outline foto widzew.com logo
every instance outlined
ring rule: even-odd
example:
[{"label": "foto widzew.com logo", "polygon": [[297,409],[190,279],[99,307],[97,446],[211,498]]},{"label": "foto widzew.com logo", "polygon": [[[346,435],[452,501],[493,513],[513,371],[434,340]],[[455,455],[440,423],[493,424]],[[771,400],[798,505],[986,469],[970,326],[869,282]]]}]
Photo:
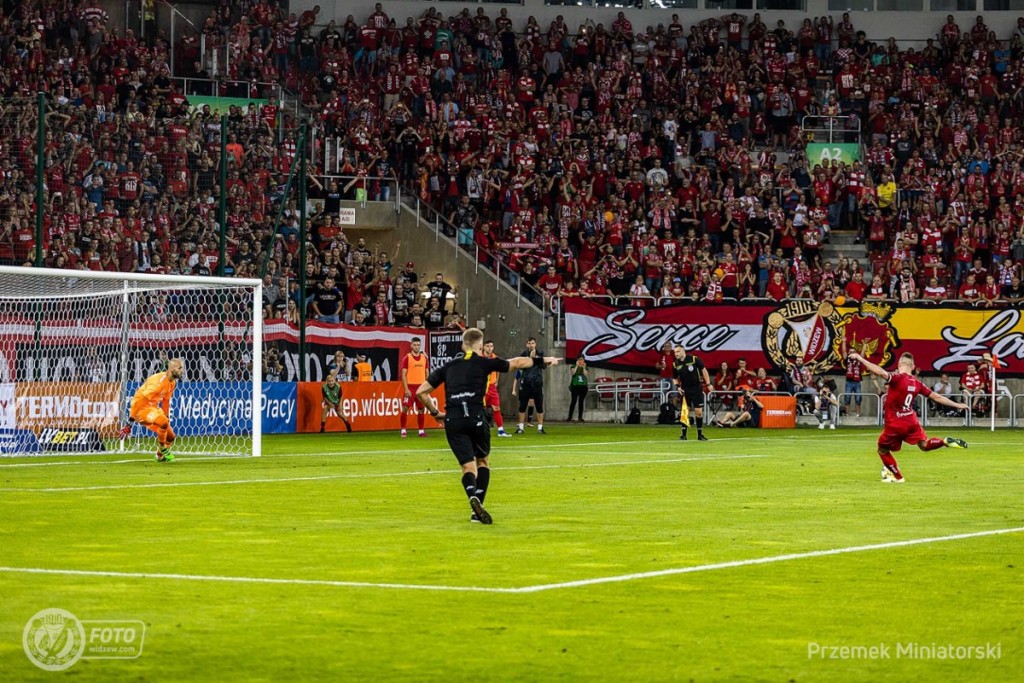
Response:
[{"label": "foto widzew.com logo", "polygon": [[26,655],[37,667],[49,671],[61,671],[74,665],[81,657],[85,649],[85,633],[81,622],[71,613],[63,609],[49,608],[36,613],[27,623],[23,632],[23,645]]},{"label": "foto widzew.com logo", "polygon": [[37,613],[28,620],[23,632],[23,648],[29,660],[40,669],[51,671],[67,670],[81,659],[133,659],[141,656],[145,632],[145,623],[137,620],[81,620],[69,611],[58,608],[48,608]]}]

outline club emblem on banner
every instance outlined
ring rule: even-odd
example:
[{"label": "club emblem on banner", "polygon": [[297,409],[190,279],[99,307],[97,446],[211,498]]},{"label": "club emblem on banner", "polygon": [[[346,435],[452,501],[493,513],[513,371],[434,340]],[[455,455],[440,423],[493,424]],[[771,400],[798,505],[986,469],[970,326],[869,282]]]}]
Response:
[{"label": "club emblem on banner", "polygon": [[886,366],[893,360],[893,351],[901,345],[897,331],[890,321],[895,309],[894,305],[884,302],[865,301],[860,303],[858,309],[843,316],[837,327],[841,354],[857,351],[868,360],[882,367]]},{"label": "club emblem on banner", "polygon": [[856,310],[842,315],[830,302],[792,301],[767,315],[762,340],[763,350],[779,370],[788,371],[796,358],[802,359],[804,366],[814,373],[826,372],[841,362],[845,355],[852,351],[859,351],[869,360],[883,367],[892,362],[893,352],[901,344],[897,333],[890,320],[896,308],[885,302],[862,302]]},{"label": "club emblem on banner", "polygon": [[815,374],[833,367],[840,359],[838,326],[842,318],[830,302],[792,301],[767,315],[763,331],[762,345],[767,356],[778,369],[787,370],[792,366],[795,359],[801,359],[805,367]]}]

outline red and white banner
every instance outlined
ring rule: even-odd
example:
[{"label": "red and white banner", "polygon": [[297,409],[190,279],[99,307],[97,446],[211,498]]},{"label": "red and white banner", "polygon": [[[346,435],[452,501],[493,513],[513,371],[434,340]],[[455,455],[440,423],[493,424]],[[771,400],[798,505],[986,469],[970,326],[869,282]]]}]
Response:
[{"label": "red and white banner", "polygon": [[912,353],[921,371],[962,373],[970,363],[978,363],[985,352],[992,352],[1001,360],[1000,376],[1024,376],[1024,316],[1018,308],[980,309],[967,306],[914,304],[897,306],[891,302],[864,302],[855,306],[836,307],[827,302],[793,301],[768,304],[720,304],[686,303],[647,309],[614,307],[578,296],[564,299],[567,341],[566,356],[571,359],[582,355],[590,365],[625,371],[655,374],[660,350],[665,343],[682,346],[701,357],[712,373],[724,361],[733,369],[740,358],[745,358],[751,368],[787,370],[798,356],[812,372],[823,373],[842,366],[846,353],[855,350],[882,367],[890,367],[903,351]]},{"label": "red and white banner", "polygon": [[[314,322],[310,321],[306,326],[307,362],[306,381],[321,381],[326,378],[328,365],[332,362],[336,351],[341,350],[349,360],[359,353],[365,353],[372,367],[374,381],[399,381],[398,369],[401,358],[410,351],[412,339],[421,339],[423,351],[430,357],[430,368],[435,369],[441,361],[450,360],[448,349],[453,345],[452,334],[459,338],[457,349],[461,347],[461,331],[448,329],[430,332],[420,328],[360,326]],[[282,362],[285,367],[283,381],[298,381],[298,352],[299,336],[298,327],[281,319],[264,321],[264,343],[276,342],[283,350]],[[444,350],[445,358],[434,359],[433,354]]]},{"label": "red and white banner", "polygon": [[[181,344],[186,340],[190,345],[215,344],[221,341],[239,341],[252,332],[250,324],[236,321],[224,321],[222,339],[220,322],[214,320],[206,320],[199,322],[134,322],[129,325],[128,334],[133,345],[157,348],[172,348]],[[44,345],[91,344],[95,345],[120,344],[124,330],[120,324],[82,320],[45,320],[40,323],[40,339]],[[0,319],[0,338],[6,341],[23,343],[35,340],[35,325],[31,320],[21,319]]]},{"label": "red and white banner", "polygon": [[[411,341],[416,338],[423,340],[423,349],[429,349],[427,331],[422,329],[389,327],[369,327],[313,322],[308,322],[306,328],[306,380],[316,382],[323,381],[327,376],[328,368],[338,350],[342,351],[350,362],[358,354],[365,354],[372,367],[373,381],[392,381],[399,380],[398,370],[400,359],[411,350]],[[264,343],[276,342],[282,350],[281,360],[285,368],[282,381],[298,381],[300,376],[298,367],[299,335],[298,327],[283,320],[268,320],[264,327]]]},{"label": "red and white banner", "polygon": [[663,344],[681,345],[702,358],[713,375],[715,367],[725,360],[732,368],[740,358],[746,358],[750,368],[772,367],[761,347],[761,341],[764,313],[762,307],[673,305],[650,309],[614,307],[574,296],[564,300],[567,336],[566,356],[570,360],[582,355],[593,366],[655,374]]}]

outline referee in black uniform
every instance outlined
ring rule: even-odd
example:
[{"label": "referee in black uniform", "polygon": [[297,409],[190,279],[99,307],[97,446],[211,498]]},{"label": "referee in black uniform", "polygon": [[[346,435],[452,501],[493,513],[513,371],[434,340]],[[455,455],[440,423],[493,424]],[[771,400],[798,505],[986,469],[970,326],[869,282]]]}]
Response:
[{"label": "referee in black uniform", "polygon": [[[703,433],[703,413],[704,395],[702,389],[702,384],[710,385],[709,374],[702,360],[692,354],[687,354],[686,349],[681,345],[677,345],[674,349],[673,375],[679,390],[689,409],[693,411],[699,441],[708,441],[707,437]],[[680,440],[687,440],[688,424],[684,420],[681,424]]]},{"label": "referee in black uniform", "polygon": [[[447,441],[462,468],[462,484],[473,512],[472,521],[491,525],[492,517],[482,506],[489,483],[490,473],[488,458],[490,450],[490,429],[483,405],[489,373],[558,364],[561,359],[554,357],[518,357],[508,360],[482,356],[484,333],[476,328],[469,328],[462,334],[463,355],[431,373],[417,391],[417,397],[434,418],[444,418]],[[445,392],[445,413],[435,409],[429,393],[443,384]]]}]

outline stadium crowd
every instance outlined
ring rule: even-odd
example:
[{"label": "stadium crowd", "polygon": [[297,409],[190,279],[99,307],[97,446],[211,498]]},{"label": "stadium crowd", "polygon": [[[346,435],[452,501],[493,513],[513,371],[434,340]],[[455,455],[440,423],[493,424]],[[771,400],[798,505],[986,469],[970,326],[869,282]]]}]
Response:
[{"label": "stadium crowd", "polygon": [[[988,306],[1021,300],[1020,263],[1024,250],[1020,219],[1024,185],[1019,134],[1024,19],[1012,36],[995,36],[981,18],[964,31],[950,17],[923,49],[870,43],[848,17],[808,19],[793,29],[734,14],[686,26],[675,14],[671,23],[636,31],[623,13],[608,27],[590,22],[572,27],[560,16],[545,31],[532,17],[518,27],[503,7],[492,21],[483,7],[445,18],[432,7],[401,25],[378,9],[361,24],[351,16],[318,32],[320,73],[302,75],[304,98],[319,111],[325,130],[340,137],[338,167],[357,177],[397,174],[450,219],[453,233],[467,249],[477,244],[502,262],[514,282],[519,276],[546,294],[633,297],[697,298],[712,301],[749,296],[917,300],[958,299]],[[863,131],[865,158],[848,166],[837,161],[809,164],[801,124],[806,116],[826,116],[848,141]],[[821,256],[832,229],[855,230],[865,247],[863,262],[842,258],[830,263]]]},{"label": "stadium crowd", "polygon": [[[316,216],[307,264],[299,263],[298,210],[283,183],[296,158],[296,121],[272,98],[263,107],[233,108],[228,118],[228,182],[220,188],[220,119],[205,106],[192,110],[176,76],[207,76],[198,35],[187,31],[176,43],[173,77],[167,38],[120,33],[95,0],[21,3],[0,21],[0,168],[0,263],[26,263],[34,250],[34,215],[44,211],[45,263],[57,267],[166,273],[219,272],[217,208],[222,190],[228,199],[226,274],[257,276],[267,260],[267,316],[296,318],[299,305],[323,320],[449,324],[449,289],[433,292],[411,262],[399,270],[384,249],[348,240],[336,217],[342,198],[388,199],[393,183],[403,183],[444,214],[463,247],[482,246],[482,260],[550,295],[617,296],[644,305],[654,297],[715,301],[750,297],[834,299],[960,300],[988,306],[1021,301],[1024,195],[1020,125],[1024,109],[1024,18],[1011,36],[995,36],[983,22],[960,28],[950,17],[923,49],[867,41],[845,14],[772,27],[738,13],[689,25],[674,14],[670,24],[636,30],[622,13],[610,24],[569,25],[561,16],[545,28],[502,7],[494,18],[482,7],[445,18],[433,5],[417,17],[390,18],[378,7],[368,18],[322,21],[317,7],[297,17],[268,2],[222,3],[202,26],[207,46],[231,50],[229,78],[278,83],[297,93],[321,133],[338,144],[315,148],[313,168],[336,167],[338,177],[310,176],[310,189],[324,207]],[[809,164],[800,123],[808,116],[827,116],[851,140],[863,129],[865,158],[849,166],[836,162]],[[36,92],[46,93],[45,206],[35,207]],[[855,230],[863,247],[860,259],[822,257],[832,230]],[[304,267],[311,287],[300,293],[295,278]]]}]

